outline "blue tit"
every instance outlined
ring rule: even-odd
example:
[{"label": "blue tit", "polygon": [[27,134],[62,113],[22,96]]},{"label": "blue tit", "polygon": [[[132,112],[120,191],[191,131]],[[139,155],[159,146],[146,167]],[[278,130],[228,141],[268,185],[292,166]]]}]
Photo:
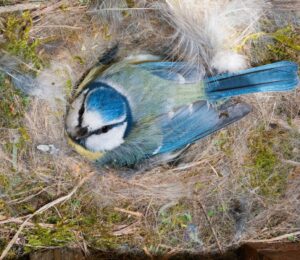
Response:
[{"label": "blue tit", "polygon": [[250,106],[244,103],[236,103],[229,101],[231,97],[244,94],[264,92],[286,91],[295,89],[299,81],[297,73],[298,69],[297,64],[288,61],[284,61],[253,68],[235,73],[228,73],[201,79],[201,70],[184,62],[168,62],[158,61],[149,59],[145,60],[138,60],[126,59],[113,65],[96,69],[83,81],[70,105],[66,118],[66,131],[68,135],[70,144],[80,153],[95,161],[100,165],[131,166],[151,157],[175,154],[188,145],[240,119],[250,112]]}]

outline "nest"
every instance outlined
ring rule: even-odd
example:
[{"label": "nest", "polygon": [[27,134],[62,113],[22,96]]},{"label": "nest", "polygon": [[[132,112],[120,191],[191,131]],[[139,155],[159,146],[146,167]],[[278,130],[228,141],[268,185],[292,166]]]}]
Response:
[{"label": "nest", "polygon": [[[0,249],[11,258],[43,248],[76,247],[88,254],[89,250],[96,249],[105,251],[128,252],[144,251],[149,256],[157,255],[170,256],[177,252],[223,252],[246,241],[286,239],[293,241],[298,240],[300,225],[299,219],[300,209],[299,191],[300,187],[300,113],[299,92],[275,94],[257,94],[239,98],[252,105],[253,111],[249,116],[229,127],[192,145],[178,161],[153,167],[128,170],[100,169],[74,152],[66,143],[64,128],[64,113],[73,88],[106,50],[118,42],[123,56],[141,51],[162,55],[168,59],[176,56],[168,56],[166,40],[173,30],[169,24],[161,24],[156,10],[145,7],[146,1],[140,1],[144,8],[142,16],[136,1],[123,1],[128,7],[117,10],[98,11],[104,8],[101,2],[75,1],[48,1],[37,6],[31,3],[19,5],[12,0],[11,6],[0,7],[0,12],[5,13],[0,19],[0,43],[7,52],[19,56],[31,66],[43,72],[36,75],[44,90],[32,97],[27,97],[13,87],[7,78],[1,77],[0,154],[0,221],[1,227]],[[280,16],[267,18],[262,36],[249,38],[241,48],[254,66],[282,59],[290,59],[299,62],[297,55],[299,25],[294,18],[289,20],[289,9],[280,3]],[[20,36],[20,31],[9,31],[9,22],[21,25],[29,31]],[[54,104],[41,99],[45,93],[55,97]],[[22,8],[23,14],[2,8]],[[117,12],[118,16],[110,17],[111,12]],[[18,35],[16,41],[13,34]]]}]

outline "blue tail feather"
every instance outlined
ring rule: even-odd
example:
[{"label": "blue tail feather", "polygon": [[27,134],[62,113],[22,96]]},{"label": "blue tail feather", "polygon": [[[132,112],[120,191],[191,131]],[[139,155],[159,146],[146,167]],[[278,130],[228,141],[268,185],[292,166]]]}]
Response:
[{"label": "blue tail feather", "polygon": [[205,88],[207,96],[211,100],[216,100],[233,96],[253,93],[266,92],[278,92],[292,90],[296,88],[299,83],[298,72],[298,66],[295,62],[283,61],[282,62],[278,62],[253,68],[235,73],[227,73],[208,78],[205,81]]}]

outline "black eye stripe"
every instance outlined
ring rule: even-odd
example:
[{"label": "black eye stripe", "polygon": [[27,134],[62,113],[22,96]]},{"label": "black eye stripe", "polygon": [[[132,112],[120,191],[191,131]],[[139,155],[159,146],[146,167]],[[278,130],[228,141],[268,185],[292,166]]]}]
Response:
[{"label": "black eye stripe", "polygon": [[108,133],[107,132],[115,127],[119,126],[126,122],[126,118],[124,121],[114,124],[104,126],[99,129],[93,131],[89,133],[89,137],[90,136],[94,134],[99,135],[104,133]]},{"label": "black eye stripe", "polygon": [[103,126],[103,127],[92,132],[90,133],[92,134],[101,135],[99,134],[106,133],[110,130],[116,126],[117,125],[105,125],[107,126]]}]

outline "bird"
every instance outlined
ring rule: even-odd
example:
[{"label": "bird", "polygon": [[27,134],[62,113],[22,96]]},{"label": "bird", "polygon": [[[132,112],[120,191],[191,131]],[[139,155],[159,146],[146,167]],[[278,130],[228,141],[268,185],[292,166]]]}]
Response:
[{"label": "bird", "polygon": [[129,167],[140,164],[151,158],[159,158],[171,160],[188,146],[205,137],[231,124],[247,115],[251,110],[251,106],[246,103],[235,101],[232,97],[246,94],[266,92],[278,92],[294,90],[299,82],[298,73],[298,65],[290,61],[281,61],[236,72],[225,73],[203,78],[200,68],[183,61],[161,61],[158,57],[151,55],[137,55],[112,64],[104,61],[102,65],[92,71],[79,86],[74,98],[70,103],[65,120],[65,128],[69,143],[77,152],[95,162],[100,166]]}]

